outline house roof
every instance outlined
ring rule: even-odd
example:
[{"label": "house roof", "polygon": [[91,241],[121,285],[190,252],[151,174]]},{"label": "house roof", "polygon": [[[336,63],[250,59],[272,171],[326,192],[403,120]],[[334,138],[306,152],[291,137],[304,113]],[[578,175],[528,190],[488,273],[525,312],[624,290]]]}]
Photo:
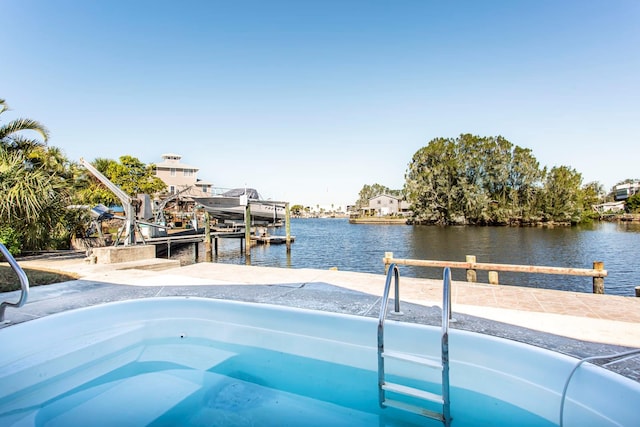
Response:
[{"label": "house roof", "polygon": [[169,161],[165,160],[163,161],[155,164],[156,168],[171,169],[191,169],[197,171],[199,170],[199,167],[179,162],[180,161]]},{"label": "house roof", "polygon": [[206,180],[197,179],[195,185],[201,185],[199,186],[206,185],[212,186],[214,185],[213,182],[205,181]]},{"label": "house roof", "polygon": [[380,197],[385,197],[392,198],[396,200],[403,200],[402,197],[395,196],[387,194],[380,194],[378,195],[373,197],[368,200],[373,200]]}]

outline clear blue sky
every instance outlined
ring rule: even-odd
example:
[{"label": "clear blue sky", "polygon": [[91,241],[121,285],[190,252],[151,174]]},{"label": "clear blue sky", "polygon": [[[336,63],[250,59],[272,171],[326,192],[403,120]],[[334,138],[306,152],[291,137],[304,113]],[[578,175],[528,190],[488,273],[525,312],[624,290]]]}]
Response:
[{"label": "clear blue sky", "polygon": [[132,155],[147,163],[159,162],[164,152],[182,153],[184,162],[200,166],[199,177],[222,187],[255,187],[266,197],[309,205],[354,204],[363,185],[378,183],[396,189],[403,187],[405,172],[413,154],[435,137],[455,137],[464,132],[485,136],[502,135],[518,146],[531,148],[542,166],[570,165],[583,175],[583,182],[599,181],[608,188],[624,178],[640,178],[640,4],[637,0],[565,1],[374,1],[325,0],[311,1],[169,1],[1,0],[0,7],[3,28],[0,71],[0,95],[13,109],[1,118],[27,117],[41,121],[51,130],[50,144],[61,148],[71,160]]}]

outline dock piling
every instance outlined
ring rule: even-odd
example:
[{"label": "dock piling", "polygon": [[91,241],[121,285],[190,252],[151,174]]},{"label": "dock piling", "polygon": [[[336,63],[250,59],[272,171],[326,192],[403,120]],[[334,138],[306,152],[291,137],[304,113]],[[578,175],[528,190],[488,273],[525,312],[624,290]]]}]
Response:
[{"label": "dock piling", "polygon": [[[212,253],[211,241],[210,218],[209,214],[206,210],[204,214],[205,230],[205,237],[204,241],[205,251],[205,258],[206,262],[212,262],[213,258]],[[216,242],[216,253],[217,251],[217,240]]]},{"label": "dock piling", "polygon": [[[604,277],[595,277],[594,275],[593,280],[593,293],[596,294],[604,294]],[[593,264],[593,269],[596,270],[604,270],[604,262],[598,261],[594,261]]]},{"label": "dock piling", "polygon": [[[477,282],[477,271],[474,269],[470,267],[470,268],[466,270],[466,276],[467,282]],[[476,256],[474,255],[466,255],[466,262],[471,264],[475,264],[476,262]]]},{"label": "dock piling", "polygon": [[286,252],[289,253],[291,252],[291,241],[290,220],[290,204],[287,202],[285,205],[285,219],[286,241]]},{"label": "dock piling", "polygon": [[250,258],[251,254],[251,212],[250,205],[248,202],[245,207],[245,256]]},{"label": "dock piling", "polygon": [[488,280],[489,284],[496,285],[500,284],[499,283],[499,276],[497,271],[488,271]]}]

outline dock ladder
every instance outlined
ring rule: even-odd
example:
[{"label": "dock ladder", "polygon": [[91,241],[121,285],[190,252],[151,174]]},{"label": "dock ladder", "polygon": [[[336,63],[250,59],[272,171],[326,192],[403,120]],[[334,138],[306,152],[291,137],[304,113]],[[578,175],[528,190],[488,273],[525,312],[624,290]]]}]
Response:
[{"label": "dock ladder", "polygon": [[[449,321],[451,317],[451,276],[450,269],[446,267],[443,273],[443,296],[442,319],[441,352],[441,364],[430,359],[406,353],[390,351],[385,351],[384,344],[384,324],[386,316],[391,282],[393,276],[395,285],[395,312],[399,314],[399,271],[396,264],[390,264],[387,275],[378,322],[378,377],[379,403],[381,407],[391,407],[410,412],[432,419],[439,420],[446,427],[451,426],[449,386],[449,364],[448,337]],[[387,382],[385,378],[385,358],[391,358],[440,370],[442,374],[442,393],[438,394],[396,383]],[[400,394],[441,405],[442,412],[434,411],[421,406],[387,398],[386,392]]]}]

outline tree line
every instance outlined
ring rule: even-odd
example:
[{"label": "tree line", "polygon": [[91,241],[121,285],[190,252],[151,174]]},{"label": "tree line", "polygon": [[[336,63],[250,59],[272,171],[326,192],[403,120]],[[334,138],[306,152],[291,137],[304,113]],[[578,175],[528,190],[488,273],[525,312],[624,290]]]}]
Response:
[{"label": "tree line", "polygon": [[594,214],[591,206],[598,201],[602,191],[600,184],[593,183],[582,186],[582,175],[569,166],[541,167],[530,149],[517,146],[501,136],[493,137],[482,137],[464,133],[457,138],[436,138],[415,153],[407,170],[404,190],[408,201],[412,204],[416,222],[443,224],[531,224],[543,222],[577,223],[592,219]]},{"label": "tree line", "polygon": [[[397,190],[411,205],[414,223],[447,225],[458,224],[489,225],[526,225],[552,222],[574,224],[593,220],[598,215],[591,206],[602,201],[606,194],[601,184],[593,182],[582,185],[582,175],[569,166],[541,167],[532,150],[515,145],[501,136],[482,137],[469,134],[463,134],[456,138],[435,138],[413,155],[405,175],[405,184],[403,190]],[[365,185],[360,193],[359,205],[364,206],[369,198],[383,193],[394,195],[389,189],[378,184],[373,186]]]}]

